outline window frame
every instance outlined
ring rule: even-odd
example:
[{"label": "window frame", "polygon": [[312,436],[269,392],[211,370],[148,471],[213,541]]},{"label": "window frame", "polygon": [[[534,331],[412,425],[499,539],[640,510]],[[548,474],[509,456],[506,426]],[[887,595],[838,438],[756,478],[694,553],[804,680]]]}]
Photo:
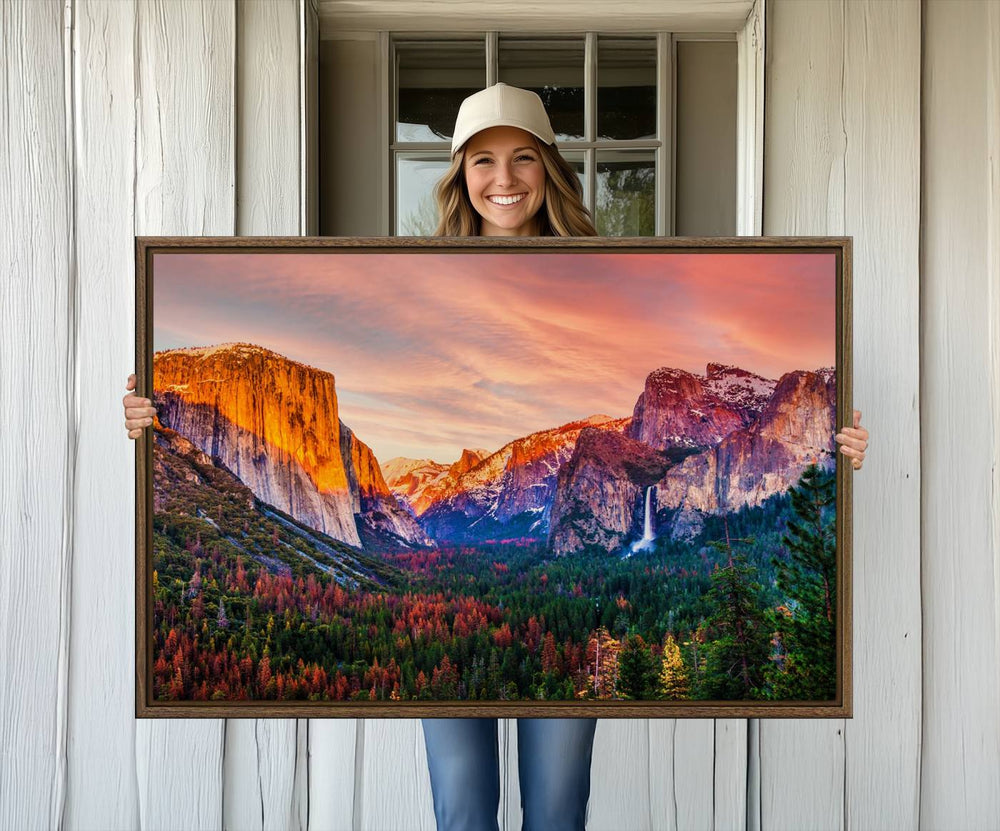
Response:
[{"label": "window frame", "polygon": [[[584,159],[586,205],[593,213],[597,192],[597,157],[600,150],[645,150],[651,152],[654,164],[655,236],[674,235],[674,137],[676,86],[674,82],[677,54],[675,44],[677,38],[691,39],[691,36],[664,32],[589,32],[583,33],[584,53],[584,139],[559,142],[560,150],[582,152]],[[597,59],[599,38],[616,41],[642,38],[656,50],[656,139],[600,140],[597,136]],[[388,186],[381,195],[388,203],[384,208],[386,232],[398,234],[397,166],[399,154],[409,152],[446,152],[450,146],[445,142],[398,142],[396,136],[397,110],[399,85],[397,47],[401,44],[477,40],[484,43],[486,64],[486,82],[488,86],[497,83],[500,39],[508,37],[523,40],[553,41],[562,39],[580,40],[580,33],[561,34],[533,31],[447,32],[426,32],[386,33],[388,52],[388,129],[382,132],[383,143],[382,154],[388,161]],[[734,32],[697,36],[702,40],[736,41]]]},{"label": "window frame", "polygon": [[[654,150],[656,186],[656,235],[673,236],[675,224],[676,43],[681,40],[736,41],[738,70],[737,131],[737,235],[758,235],[762,233],[764,156],[764,9],[762,0],[756,0],[743,24],[734,30],[699,33],[661,31],[655,33],[657,54],[657,128],[659,147]],[[540,27],[531,31],[513,30],[398,31],[378,30],[378,110],[380,177],[378,200],[380,233],[387,236],[394,233],[396,222],[396,153],[395,130],[396,74],[395,43],[410,40],[464,40],[481,37],[485,39],[487,84],[496,83],[498,46],[500,36],[554,38],[571,34]],[[588,31],[585,35],[585,103],[594,96],[596,78],[587,78],[586,70],[596,73],[596,40],[600,33]],[[443,143],[407,143],[406,150],[440,150]],[[645,34],[650,32],[617,32],[609,29],[602,34],[612,39]],[[596,182],[591,179],[586,189],[591,203],[596,196]],[[584,162],[591,176],[596,176],[593,160]],[[597,114],[591,110],[584,113],[588,123]],[[567,144],[567,149],[580,148],[580,143]],[[588,154],[595,155],[596,148],[586,148]],[[669,101],[665,100],[663,90],[670,91]]]}]

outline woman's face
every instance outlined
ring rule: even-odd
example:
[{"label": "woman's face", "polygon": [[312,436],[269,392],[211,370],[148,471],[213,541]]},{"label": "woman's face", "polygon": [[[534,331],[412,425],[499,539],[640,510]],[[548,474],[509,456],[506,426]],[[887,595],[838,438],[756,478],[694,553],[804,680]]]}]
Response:
[{"label": "woman's face", "polygon": [[528,236],[537,234],[536,215],[544,202],[545,172],[535,137],[525,130],[508,126],[498,126],[485,129],[471,137],[466,146],[463,170],[471,203],[482,219],[481,236]]}]

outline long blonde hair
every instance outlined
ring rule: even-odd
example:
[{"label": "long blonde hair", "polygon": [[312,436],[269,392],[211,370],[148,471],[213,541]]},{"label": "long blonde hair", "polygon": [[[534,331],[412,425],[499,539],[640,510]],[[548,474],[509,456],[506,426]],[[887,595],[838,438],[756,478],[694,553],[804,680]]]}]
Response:
[{"label": "long blonde hair", "polygon": [[[542,236],[597,236],[590,213],[583,203],[583,190],[575,171],[559,152],[555,144],[550,145],[535,141],[546,173],[544,201],[536,216],[540,226],[538,234]],[[449,168],[435,186],[434,193],[439,218],[435,236],[479,236],[481,232],[481,217],[474,208],[469,197],[464,175],[464,162],[468,141],[453,158]]]}]

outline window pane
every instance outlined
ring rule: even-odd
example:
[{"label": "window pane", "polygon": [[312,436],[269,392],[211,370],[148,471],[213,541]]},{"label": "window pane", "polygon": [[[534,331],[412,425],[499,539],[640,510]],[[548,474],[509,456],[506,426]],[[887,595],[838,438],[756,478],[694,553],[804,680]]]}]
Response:
[{"label": "window pane", "polygon": [[557,141],[584,138],[584,39],[551,40],[500,38],[498,45],[498,81],[531,90],[540,96],[548,113]]},{"label": "window pane", "polygon": [[396,234],[410,236],[433,236],[438,220],[437,209],[433,194],[433,187],[449,167],[448,154],[418,153],[397,154],[396,163]]},{"label": "window pane", "polygon": [[609,39],[599,38],[598,45],[597,76],[598,80],[597,109],[597,134],[600,139],[624,140],[631,139],[656,139],[656,40],[651,38],[635,39]]},{"label": "window pane", "polygon": [[407,43],[396,43],[397,81],[397,121],[395,133],[397,142],[450,140],[460,104],[464,98],[486,86],[486,68],[485,45],[484,40]]},{"label": "window pane", "polygon": [[585,172],[585,154],[581,151],[565,151],[560,148],[560,154],[568,161],[570,165],[576,172],[584,193],[583,200],[585,205],[590,205],[590,196],[588,190],[588,184]]},{"label": "window pane", "polygon": [[738,80],[737,43],[731,42],[679,42],[677,46],[675,233],[684,236],[734,235],[737,227],[737,102]]},{"label": "window pane", "polygon": [[[446,155],[438,153],[411,153],[396,154],[396,226],[393,234],[408,236],[432,236],[438,221],[436,204],[433,195],[433,187],[448,168],[449,160]],[[584,152],[561,152],[576,172],[584,192],[584,205],[590,202],[585,173]]]},{"label": "window pane", "polygon": [[601,236],[652,236],[655,232],[655,163],[652,151],[621,151],[610,150],[597,152],[596,227]]}]

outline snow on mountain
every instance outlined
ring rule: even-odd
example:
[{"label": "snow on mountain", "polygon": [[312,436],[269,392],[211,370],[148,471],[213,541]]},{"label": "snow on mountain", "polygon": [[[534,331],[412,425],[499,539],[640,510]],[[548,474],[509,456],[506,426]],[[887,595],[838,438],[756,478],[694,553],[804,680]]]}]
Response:
[{"label": "snow on mountain", "polygon": [[383,474],[390,489],[400,499],[408,505],[415,516],[421,515],[444,493],[450,490],[458,479],[490,454],[486,449],[465,449],[458,460],[447,466],[428,459],[408,459],[404,457],[396,457],[388,461],[383,467]]},{"label": "snow on mountain", "polygon": [[513,535],[529,531],[512,520],[525,520],[541,537],[547,533],[548,515],[554,496],[559,469],[571,456],[581,431],[589,427],[622,432],[630,419],[615,419],[606,415],[594,415],[587,418],[531,434],[508,443],[481,461],[443,490],[435,494],[436,499],[420,517],[421,526],[434,538],[469,539],[471,535],[488,536],[507,533]]},{"label": "snow on mountain", "polygon": [[733,431],[747,426],[757,418],[772,394],[777,382],[736,367],[709,362],[705,376],[669,367],[658,368],[648,375],[643,390],[636,403],[628,436],[641,441],[656,449],[712,447]]}]

